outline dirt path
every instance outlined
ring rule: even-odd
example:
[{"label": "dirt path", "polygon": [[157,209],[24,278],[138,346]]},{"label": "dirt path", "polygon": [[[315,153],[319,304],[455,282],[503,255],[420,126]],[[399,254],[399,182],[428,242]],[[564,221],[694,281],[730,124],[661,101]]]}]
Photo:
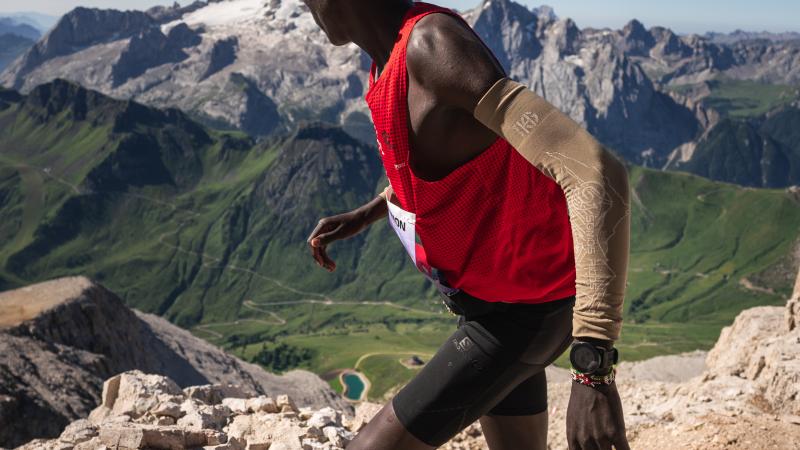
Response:
[{"label": "dirt path", "polygon": [[777,295],[772,288],[766,288],[753,284],[750,280],[744,277],[739,280],[739,285],[746,289],[750,291],[762,293],[772,295]]},{"label": "dirt path", "polygon": [[384,306],[411,312],[415,312],[423,314],[434,315],[440,315],[444,312],[429,311],[400,305],[387,301],[336,301],[329,298],[325,300],[304,299],[294,301],[272,302],[264,302],[260,303],[249,300],[245,302],[251,305],[263,307],[276,306],[287,306],[303,304],[312,304],[328,306],[332,305],[355,306]]},{"label": "dirt path", "polygon": [[428,357],[428,358],[434,355],[431,353],[424,353],[409,351],[397,351],[393,352],[372,352],[364,354],[355,362],[353,369],[357,370],[364,360],[374,356],[385,355],[406,355],[410,356],[415,355]]},{"label": "dirt path", "polygon": [[216,338],[222,338],[225,336],[220,333],[210,329],[210,327],[228,326],[233,325],[237,325],[245,323],[258,323],[266,325],[270,325],[283,324],[279,322],[270,322],[265,320],[257,319],[238,319],[233,321],[227,322],[219,322],[207,324],[197,325],[192,329],[210,334]]}]

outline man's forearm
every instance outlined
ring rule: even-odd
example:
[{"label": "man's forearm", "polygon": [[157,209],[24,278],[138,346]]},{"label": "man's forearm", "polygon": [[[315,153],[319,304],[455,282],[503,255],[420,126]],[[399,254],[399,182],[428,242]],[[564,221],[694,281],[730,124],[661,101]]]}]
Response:
[{"label": "man's forearm", "polygon": [[386,202],[386,197],[392,195],[391,187],[387,185],[387,188],[383,191],[374,199],[360,207],[357,210],[364,218],[367,225],[371,224],[387,216],[388,209]]},{"label": "man's forearm", "polygon": [[559,185],[565,193],[569,212],[575,251],[577,300],[574,308],[573,333],[574,337],[613,342],[619,338],[628,262],[630,219],[629,190],[625,166],[578,124],[526,87],[507,78],[497,82],[483,97],[473,113],[479,121],[507,140],[526,159]]}]

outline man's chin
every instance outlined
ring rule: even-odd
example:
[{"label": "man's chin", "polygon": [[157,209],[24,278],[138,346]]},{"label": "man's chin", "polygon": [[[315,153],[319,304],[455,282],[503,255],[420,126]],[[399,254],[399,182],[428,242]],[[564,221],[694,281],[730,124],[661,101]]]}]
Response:
[{"label": "man's chin", "polygon": [[328,36],[328,39],[331,44],[338,47],[339,46],[344,46],[350,44],[351,42],[350,40],[342,38],[338,39],[334,37]]}]

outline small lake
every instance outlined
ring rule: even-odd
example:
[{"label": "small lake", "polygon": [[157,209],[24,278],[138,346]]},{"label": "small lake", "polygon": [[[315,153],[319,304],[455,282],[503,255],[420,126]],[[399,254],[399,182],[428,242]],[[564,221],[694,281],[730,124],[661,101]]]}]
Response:
[{"label": "small lake", "polygon": [[360,400],[363,392],[365,388],[365,384],[359,375],[351,372],[343,374],[342,379],[344,383],[345,387],[345,397],[351,400],[356,401]]}]

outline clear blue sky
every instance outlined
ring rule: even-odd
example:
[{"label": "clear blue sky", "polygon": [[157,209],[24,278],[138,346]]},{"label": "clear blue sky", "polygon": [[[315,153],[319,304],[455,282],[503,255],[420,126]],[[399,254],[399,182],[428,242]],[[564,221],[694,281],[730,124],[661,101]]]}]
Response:
[{"label": "clear blue sky", "polygon": [[[738,28],[753,31],[800,31],[800,0],[602,0],[543,0],[545,4],[553,6],[559,16],[573,18],[579,26],[608,27],[619,28],[632,18],[638,18],[647,26],[664,25],[682,33],[712,31],[731,31]],[[33,11],[56,15],[60,15],[78,5],[122,9],[143,9],[156,4],[169,4],[172,0],[1,0],[0,12]],[[429,1],[463,10],[476,6],[480,0],[429,0]],[[543,1],[517,0],[528,5],[538,6]],[[182,5],[189,0],[181,0]]]}]

